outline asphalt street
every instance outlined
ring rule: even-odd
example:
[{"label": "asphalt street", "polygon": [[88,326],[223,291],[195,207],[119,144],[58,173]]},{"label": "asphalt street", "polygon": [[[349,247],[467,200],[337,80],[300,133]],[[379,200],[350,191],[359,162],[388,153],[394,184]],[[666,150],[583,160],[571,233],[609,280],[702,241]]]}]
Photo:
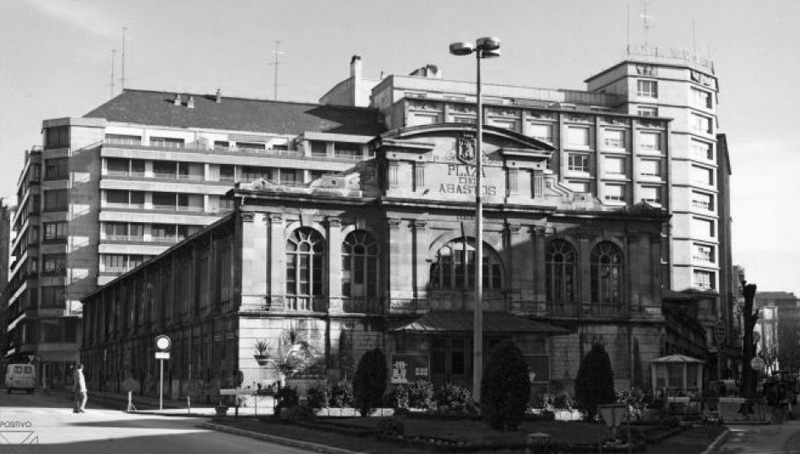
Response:
[{"label": "asphalt street", "polygon": [[5,389],[0,389],[0,454],[143,454],[171,454],[189,452],[198,454],[243,453],[298,454],[311,452],[241,436],[212,431],[196,427],[204,419],[172,416],[129,414],[116,409],[100,408],[90,398],[85,414],[73,414],[71,401],[63,394],[6,394]]}]

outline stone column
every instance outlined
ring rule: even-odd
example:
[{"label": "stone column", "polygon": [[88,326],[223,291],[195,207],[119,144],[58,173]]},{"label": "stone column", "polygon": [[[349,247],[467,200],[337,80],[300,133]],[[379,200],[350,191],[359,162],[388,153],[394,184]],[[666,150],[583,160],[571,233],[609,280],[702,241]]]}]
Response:
[{"label": "stone column", "polygon": [[269,284],[269,307],[280,310],[284,308],[286,261],[285,251],[284,224],[283,213],[268,213],[265,221],[269,222],[269,256],[268,260]]},{"label": "stone column", "polygon": [[580,278],[578,283],[579,289],[580,300],[583,304],[587,304],[591,302],[591,256],[590,241],[591,237],[589,232],[581,232],[579,239],[578,252],[578,274]]},{"label": "stone column", "polygon": [[329,302],[328,311],[332,313],[339,313],[343,312],[342,293],[342,280],[343,276],[342,265],[342,239],[341,219],[334,217],[327,217],[328,254],[327,256],[328,284],[328,290]]},{"label": "stone column", "polygon": [[533,266],[534,248],[529,236],[522,233],[527,229],[519,224],[508,223],[507,227],[508,245],[506,268],[505,283],[506,289],[510,291],[509,308],[514,311],[530,311],[533,307],[522,305],[526,301],[533,301],[534,271]]},{"label": "stone column", "polygon": [[538,303],[542,303],[546,301],[546,274],[545,263],[546,241],[546,226],[538,225],[533,228],[533,238],[534,242],[533,255],[532,259],[534,264],[534,284],[533,288],[534,294],[534,300]]},{"label": "stone column", "polygon": [[414,286],[415,292],[414,297],[418,299],[423,299],[427,298],[427,288],[430,276],[430,263],[427,259],[428,249],[429,245],[428,224],[427,220],[414,220],[412,224],[414,228],[414,255],[413,259],[414,273]]},{"label": "stone column", "polygon": [[[387,286],[390,305],[395,303],[395,300],[410,300],[413,296],[413,290],[412,243],[412,237],[408,222],[397,218],[387,218],[389,237],[389,269],[387,274],[389,282]],[[403,304],[403,302],[398,301],[398,303]]]}]

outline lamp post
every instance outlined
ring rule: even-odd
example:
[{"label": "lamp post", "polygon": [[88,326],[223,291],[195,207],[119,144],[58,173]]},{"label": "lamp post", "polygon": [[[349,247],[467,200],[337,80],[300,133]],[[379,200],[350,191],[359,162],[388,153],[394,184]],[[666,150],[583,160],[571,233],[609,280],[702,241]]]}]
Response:
[{"label": "lamp post", "polygon": [[458,42],[450,44],[449,49],[452,55],[463,56],[475,53],[477,65],[476,95],[477,99],[477,134],[475,150],[476,160],[475,213],[476,211],[475,232],[476,249],[475,254],[475,288],[473,342],[473,398],[476,402],[480,402],[481,395],[480,390],[483,372],[483,331],[482,322],[483,274],[483,205],[481,193],[482,185],[482,158],[483,116],[481,71],[481,59],[500,57],[500,39],[492,37],[485,37],[476,40],[475,44],[468,42]]}]

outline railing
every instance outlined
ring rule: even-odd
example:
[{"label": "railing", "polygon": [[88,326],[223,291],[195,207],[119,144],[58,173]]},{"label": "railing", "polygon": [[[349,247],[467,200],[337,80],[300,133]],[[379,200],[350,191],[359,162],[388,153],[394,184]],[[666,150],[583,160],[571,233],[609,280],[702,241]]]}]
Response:
[{"label": "railing", "polygon": [[563,303],[547,302],[547,311],[550,316],[574,318],[614,318],[626,316],[628,313],[628,308],[627,303]]},{"label": "railing", "polygon": [[304,312],[323,312],[327,311],[327,298],[323,297],[303,296],[287,296],[284,300],[285,304],[284,308],[289,311]]},{"label": "railing", "polygon": [[382,299],[375,297],[346,297],[342,299],[342,307],[344,312],[349,313],[360,313],[377,314],[383,312]]}]

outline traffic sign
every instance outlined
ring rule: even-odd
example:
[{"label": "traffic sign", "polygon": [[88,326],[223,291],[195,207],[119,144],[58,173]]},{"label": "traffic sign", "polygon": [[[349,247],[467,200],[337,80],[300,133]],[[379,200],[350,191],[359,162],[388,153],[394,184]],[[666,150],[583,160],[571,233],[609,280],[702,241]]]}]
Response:
[{"label": "traffic sign", "polygon": [[755,370],[763,370],[765,366],[765,362],[762,358],[758,357],[754,357],[751,361],[750,364],[751,368]]},{"label": "traffic sign", "polygon": [[168,352],[155,352],[155,359],[166,360],[170,359],[170,353]]},{"label": "traffic sign", "polygon": [[160,335],[155,338],[155,343],[157,348],[162,351],[167,351],[170,349],[171,345],[171,340],[169,336],[165,335]]},{"label": "traffic sign", "polygon": [[132,378],[128,378],[123,381],[122,386],[123,384],[123,389],[127,392],[132,392],[137,390],[138,388],[138,381]]}]

